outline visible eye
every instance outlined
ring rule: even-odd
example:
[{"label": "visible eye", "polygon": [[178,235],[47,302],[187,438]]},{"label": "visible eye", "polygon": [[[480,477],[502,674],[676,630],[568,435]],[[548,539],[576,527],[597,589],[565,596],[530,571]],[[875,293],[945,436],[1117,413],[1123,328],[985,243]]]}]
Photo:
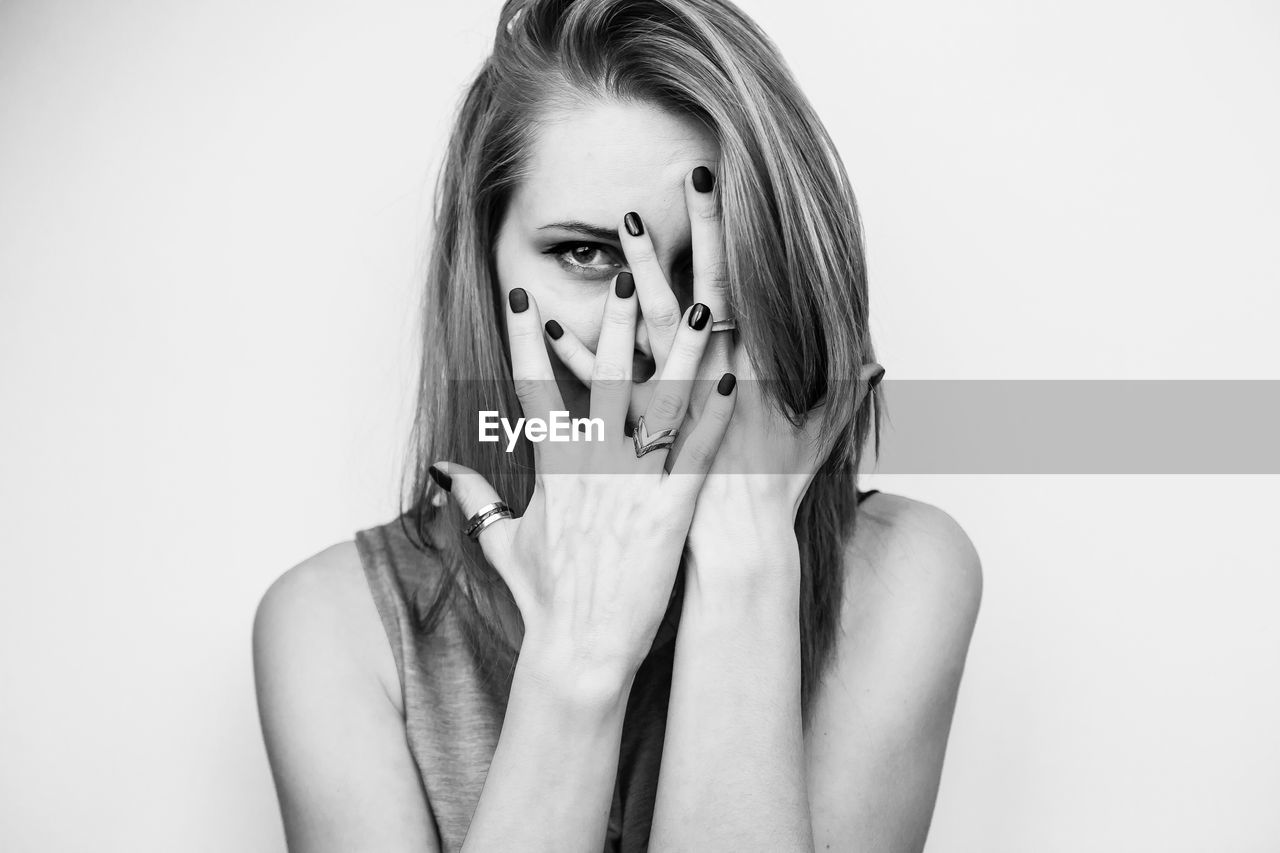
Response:
[{"label": "visible eye", "polygon": [[551,247],[544,253],[554,256],[561,266],[575,274],[588,277],[611,278],[623,265],[610,247],[603,244],[587,242],[564,242]]}]

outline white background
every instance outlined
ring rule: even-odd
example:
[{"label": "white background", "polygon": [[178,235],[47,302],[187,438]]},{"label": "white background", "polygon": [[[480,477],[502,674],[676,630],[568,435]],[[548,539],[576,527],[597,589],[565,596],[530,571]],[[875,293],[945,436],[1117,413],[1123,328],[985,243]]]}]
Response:
[{"label": "white background", "polygon": [[[250,658],[250,622],[260,595],[276,576],[311,553],[393,516],[413,394],[415,319],[431,181],[455,102],[489,46],[498,3],[7,0],[0,7],[0,509],[5,554],[0,602],[0,848],[9,851],[278,851],[284,840],[256,717]],[[1280,6],[1261,2],[780,2],[743,2],[779,44],[837,140],[858,191],[867,228],[875,338],[890,378],[1280,378],[1280,262],[1274,249],[1280,228]],[[1280,850],[1280,636],[1277,478],[880,478],[873,484],[943,506],[969,530],[985,562],[986,593],[960,701],[929,850],[939,852]]]}]

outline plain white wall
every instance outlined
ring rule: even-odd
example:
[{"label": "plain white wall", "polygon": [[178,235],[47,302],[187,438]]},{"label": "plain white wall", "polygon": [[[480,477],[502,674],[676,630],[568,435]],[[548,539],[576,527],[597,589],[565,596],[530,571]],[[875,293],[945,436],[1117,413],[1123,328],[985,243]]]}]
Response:
[{"label": "plain white wall", "polygon": [[[393,514],[414,382],[414,314],[432,175],[455,100],[489,45],[498,3],[318,2],[9,1],[0,6],[0,505],[6,558],[0,602],[0,844],[5,851],[283,851],[283,837],[254,707],[249,638],[257,598],[284,568]],[[836,137],[859,193],[868,234],[875,337],[890,378],[1280,378],[1280,262],[1272,248],[1280,228],[1280,6],[1251,2],[783,2],[743,0],[782,49]],[[1280,846],[1280,639],[1276,477],[879,477],[874,484],[941,505],[967,526],[984,559],[987,591],[959,704],[930,851],[1264,851]]]}]

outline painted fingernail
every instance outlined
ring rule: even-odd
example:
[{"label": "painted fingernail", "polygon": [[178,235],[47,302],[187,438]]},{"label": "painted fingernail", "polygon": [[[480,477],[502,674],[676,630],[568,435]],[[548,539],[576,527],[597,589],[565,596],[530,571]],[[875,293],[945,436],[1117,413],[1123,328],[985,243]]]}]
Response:
[{"label": "painted fingernail", "polygon": [[440,488],[446,492],[451,492],[452,480],[451,476],[434,465],[429,466],[428,472],[432,479]]},{"label": "painted fingernail", "polygon": [[696,191],[703,193],[708,193],[714,188],[714,177],[711,171],[704,166],[699,166],[692,171],[692,183]]},{"label": "painted fingernail", "polygon": [[528,309],[528,297],[526,291],[521,288],[515,288],[509,294],[509,302],[511,309],[514,313],[521,313]]},{"label": "painted fingernail", "polygon": [[544,325],[545,331],[552,340],[557,340],[561,338],[563,334],[563,329],[559,323],[553,319],[554,320],[548,320]]},{"label": "painted fingernail", "polygon": [[727,396],[732,393],[736,385],[736,377],[731,373],[725,373],[718,382],[717,391],[721,396]]},{"label": "painted fingernail", "polygon": [[881,368],[877,373],[870,378],[869,383],[869,390],[874,390],[882,380],[885,374],[884,368]]},{"label": "painted fingernail", "polygon": [[629,298],[635,293],[635,287],[633,275],[629,272],[624,271],[618,274],[615,281],[615,292],[618,297],[624,299]]},{"label": "painted fingernail", "polygon": [[634,237],[641,236],[644,232],[643,224],[639,216],[634,212],[628,212],[624,218],[624,224],[629,234]]},{"label": "painted fingernail", "polygon": [[696,303],[690,313],[688,321],[690,327],[696,331],[700,331],[705,327],[711,316],[711,311],[705,304]]}]

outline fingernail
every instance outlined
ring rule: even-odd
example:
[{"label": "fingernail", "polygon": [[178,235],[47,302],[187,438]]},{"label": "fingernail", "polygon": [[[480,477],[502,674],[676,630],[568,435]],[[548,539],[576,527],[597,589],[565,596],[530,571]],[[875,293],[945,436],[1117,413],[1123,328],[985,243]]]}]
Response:
[{"label": "fingernail", "polygon": [[521,288],[515,288],[509,294],[509,302],[511,309],[514,313],[521,313],[528,309],[528,297],[526,291]]},{"label": "fingernail", "polygon": [[615,281],[615,292],[618,297],[624,299],[629,298],[635,293],[635,288],[633,275],[629,272],[624,271],[618,274]]},{"label": "fingernail", "polygon": [[881,381],[885,373],[884,368],[881,368],[877,373],[870,378],[869,383],[869,390],[874,390]]},{"label": "fingernail", "polygon": [[624,218],[624,224],[629,234],[634,237],[641,236],[644,232],[643,224],[639,216],[634,212],[628,212]]},{"label": "fingernail", "polygon": [[690,314],[688,322],[690,327],[697,331],[701,331],[706,325],[711,316],[710,310],[705,304],[697,303],[693,308]]},{"label": "fingernail", "polygon": [[563,329],[559,323],[553,319],[554,320],[548,320],[544,325],[545,330],[549,337],[554,340],[560,339],[563,334]]},{"label": "fingernail", "polygon": [[714,188],[714,177],[711,171],[704,166],[699,166],[692,171],[692,182],[695,190],[701,193],[708,193]]},{"label": "fingernail", "polygon": [[725,373],[718,382],[717,391],[721,396],[727,396],[732,393],[736,385],[736,377],[731,373]]},{"label": "fingernail", "polygon": [[428,472],[432,479],[440,488],[446,492],[451,492],[452,480],[449,474],[438,468],[435,465],[429,466]]}]

